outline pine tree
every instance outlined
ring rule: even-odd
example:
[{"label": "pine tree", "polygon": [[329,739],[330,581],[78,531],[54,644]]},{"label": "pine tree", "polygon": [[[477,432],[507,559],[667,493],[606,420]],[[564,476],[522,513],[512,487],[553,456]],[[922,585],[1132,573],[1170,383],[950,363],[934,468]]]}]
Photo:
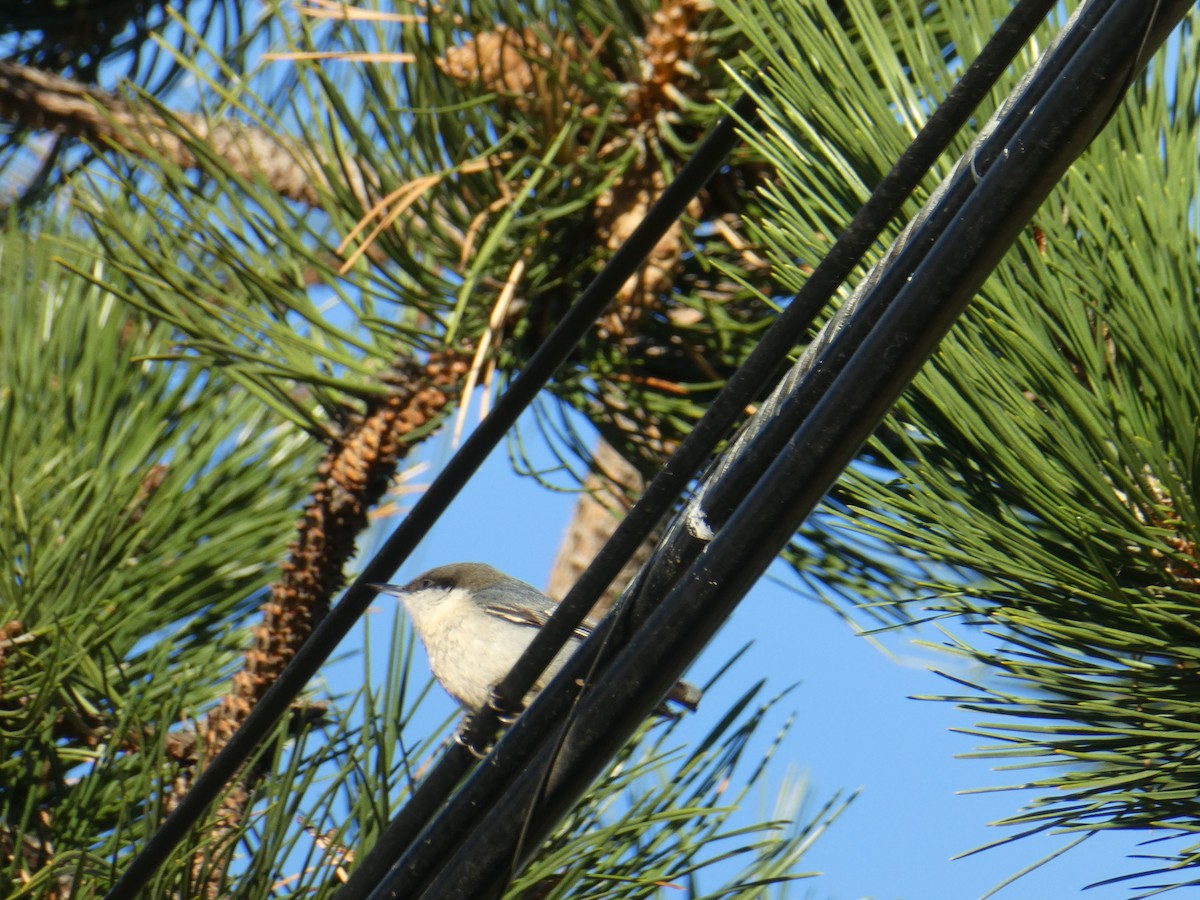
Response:
[{"label": "pine tree", "polygon": [[[1011,4],[994,0],[952,3],[587,0],[581,3],[272,7],[239,34],[170,19],[176,92],[135,66],[122,90],[81,84],[103,68],[24,65],[62,58],[63,32],[40,24],[54,52],[22,51],[0,69],[0,109],[26,124],[84,138],[39,160],[39,176],[8,193],[61,201],[9,222],[0,267],[7,291],[0,372],[4,593],[0,598],[0,871],[10,893],[54,898],[102,890],[284,665],[343,584],[371,510],[414,445],[441,427],[473,384],[504,385],[539,346],[567,305],[631,230],[732,96],[756,89],[768,123],[671,230],[545,394],[540,418],[570,480],[587,476],[593,459],[565,411],[585,416],[616,449],[646,473],[658,467],[772,317],[774,298],[796,287]],[[1000,269],[857,466],[787,555],[814,594],[847,611],[856,603],[891,621],[939,615],[958,637],[953,647],[1014,681],[973,686],[957,702],[1012,721],[980,729],[1003,755],[1058,766],[1037,784],[1047,797],[1012,818],[1027,829],[1191,828],[1189,649],[1194,522],[1191,377],[1195,256],[1195,45],[1190,30],[1161,56]],[[368,847],[437,738],[396,734],[413,710],[402,634],[384,688],[348,697],[309,696],[161,875],[153,896],[332,894],[350,850]],[[669,729],[635,743],[513,888],[514,896],[652,896],[666,880],[720,893],[702,869],[721,858],[728,827],[725,780],[769,707],[754,686],[693,755],[668,763]],[[803,823],[791,807],[755,830],[741,871],[724,878],[744,896],[797,874],[799,854],[839,808],[836,800]],[[3,149],[5,165],[39,152],[19,131]],[[1183,847],[1164,863],[1189,866],[1196,851]],[[980,626],[1000,641],[971,641]]]}]

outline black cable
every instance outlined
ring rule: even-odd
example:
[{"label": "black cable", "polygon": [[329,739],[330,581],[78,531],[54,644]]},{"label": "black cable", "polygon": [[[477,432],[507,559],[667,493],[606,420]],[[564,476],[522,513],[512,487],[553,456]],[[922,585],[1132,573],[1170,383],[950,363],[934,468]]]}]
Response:
[{"label": "black cable", "polygon": [[[952,177],[939,186],[938,202],[928,204],[909,223],[878,266],[872,269],[783,379],[735,439],[731,447],[702,479],[702,486],[689,505],[690,514],[676,517],[630,591],[635,620],[646,617],[642,608],[664,594],[707,544],[701,531],[719,529],[807,415],[893,301],[932,244],[955,221],[974,188],[973,179]],[[1076,14],[985,127],[967,161],[976,175],[988,168],[1049,89],[1060,79],[1062,71],[1116,0],[1093,0]],[[701,503],[704,509],[703,523],[696,520]],[[751,441],[754,452],[741,452]]]},{"label": "black cable", "polygon": [[[700,465],[810,327],[812,319],[867,251],[1053,6],[1055,0],[1021,0],[1001,25],[839,238],[799,292],[728,383],[645,492],[496,692],[502,698],[522,698],[573,630],[670,506]],[[444,802],[473,760],[463,748],[455,744],[447,751],[336,895],[337,900],[360,900]],[[506,739],[508,754],[502,767],[497,760],[476,775],[495,792],[525,756]],[[485,745],[495,733],[496,715],[487,710],[473,721],[466,740],[475,745]],[[485,807],[488,792],[475,777],[454,802],[465,810]],[[458,824],[442,823],[446,833],[457,834]],[[436,854],[432,844],[420,842],[428,856]]]},{"label": "black cable", "polygon": [[[527,822],[533,798],[541,792],[543,767],[554,762],[554,772],[532,824],[529,843],[536,848],[560,815],[566,813],[632,731],[716,631],[851,460],[940,341],[1066,169],[1102,127],[1126,89],[1131,65],[1141,65],[1191,7],[1189,0],[1159,3],[1157,16],[1142,0],[1119,0],[1064,71],[1063,78],[1033,110],[995,165],[982,177],[955,226],[947,230],[807,420],[709,546],[593,688],[582,694],[577,723],[548,759],[528,768],[502,802],[483,812],[484,818],[433,880],[404,892],[403,896],[443,900],[483,900],[502,892],[515,844],[515,823]],[[565,670],[555,681],[576,675]]]},{"label": "black cable", "polygon": [[224,747],[199,775],[192,787],[106,894],[104,900],[128,900],[141,890],[270,731],[377,595],[368,585],[386,580],[407,558],[473,474],[594,323],[627,279],[633,275],[667,229],[682,215],[690,201],[720,167],[737,141],[736,122],[753,115],[754,98],[746,93],[714,127],[627,240],[583,292],[498,401],[492,411],[473,432],[327,616],[313,632]]}]

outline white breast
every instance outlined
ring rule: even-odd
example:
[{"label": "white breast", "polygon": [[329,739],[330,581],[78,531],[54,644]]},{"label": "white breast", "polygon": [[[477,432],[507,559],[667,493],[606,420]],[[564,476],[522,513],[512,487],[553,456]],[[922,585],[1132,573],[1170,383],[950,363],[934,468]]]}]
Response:
[{"label": "white breast", "polygon": [[[405,603],[426,649],[434,676],[453,697],[470,710],[479,709],[487,703],[489,692],[511,669],[536,633],[536,628],[511,622],[484,612],[474,605],[465,592],[455,590],[435,604],[427,605]],[[572,640],[555,659],[547,673],[537,683],[526,702],[553,677],[578,645],[578,640]]]}]

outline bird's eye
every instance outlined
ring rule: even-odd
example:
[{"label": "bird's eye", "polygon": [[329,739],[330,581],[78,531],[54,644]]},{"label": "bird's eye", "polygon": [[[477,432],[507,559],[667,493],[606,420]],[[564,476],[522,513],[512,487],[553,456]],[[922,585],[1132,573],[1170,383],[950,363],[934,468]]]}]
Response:
[{"label": "bird's eye", "polygon": [[429,578],[421,579],[420,585],[420,589],[424,590],[431,588],[435,586],[435,581]]}]

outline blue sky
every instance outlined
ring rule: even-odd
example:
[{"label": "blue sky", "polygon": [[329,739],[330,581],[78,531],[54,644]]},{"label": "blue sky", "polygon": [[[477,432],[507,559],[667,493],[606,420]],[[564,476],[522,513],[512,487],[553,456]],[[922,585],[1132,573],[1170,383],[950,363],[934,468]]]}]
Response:
[{"label": "blue sky", "polygon": [[[917,639],[940,643],[942,635],[930,628],[892,633],[875,642],[859,635],[828,609],[778,582],[789,580],[787,567],[777,566],[751,593],[692,670],[691,680],[703,683],[743,644],[754,643],[729,678],[706,696],[693,724],[679,730],[683,737],[703,734],[753,680],[768,677],[768,696],[798,683],[759,738],[764,748],[790,712],[798,718],[771,766],[768,783],[773,790],[789,774],[803,773],[810,783],[809,809],[814,811],[838,790],[863,792],[806,856],[802,868],[822,871],[818,878],[794,884],[786,896],[840,900],[963,900],[979,896],[1071,840],[1063,837],[1035,837],[956,861],[951,857],[1003,836],[986,823],[1015,812],[1031,795],[1009,790],[963,796],[960,792],[1023,781],[1026,773],[993,771],[993,761],[955,758],[976,748],[980,740],[950,730],[975,726],[977,719],[947,703],[916,700],[912,696],[959,692],[957,687],[931,671],[934,667],[979,679],[986,673],[964,670],[958,659],[912,643]],[[514,474],[504,449],[497,450],[393,581],[404,581],[434,565],[468,560],[488,562],[539,587],[544,586],[575,497],[550,491]],[[995,895],[1000,898],[1057,898],[1080,896],[1101,900],[1130,896],[1127,885],[1082,891],[1086,884],[1139,868],[1124,855],[1138,852],[1135,835],[1097,835]],[[438,728],[454,708],[441,693],[428,707],[428,728]],[[382,599],[371,629],[383,643],[396,610]],[[425,455],[432,467],[420,480],[428,481],[449,455],[448,441],[440,439]],[[753,821],[766,816],[774,794],[766,789],[744,813]]]}]

